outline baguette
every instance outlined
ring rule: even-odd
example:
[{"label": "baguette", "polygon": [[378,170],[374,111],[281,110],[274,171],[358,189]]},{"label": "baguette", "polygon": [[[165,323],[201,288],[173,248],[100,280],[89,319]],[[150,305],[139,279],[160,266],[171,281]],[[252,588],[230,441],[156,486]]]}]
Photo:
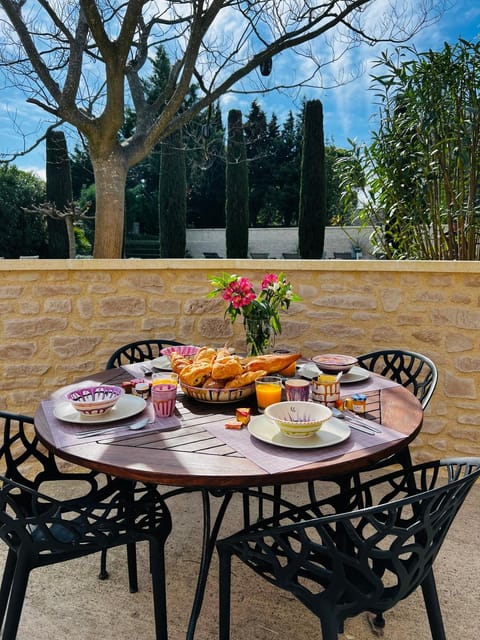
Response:
[{"label": "baguette", "polygon": [[273,373],[277,373],[285,369],[294,363],[301,357],[300,353],[289,354],[270,354],[258,356],[251,359],[243,359],[245,370],[250,371],[265,370],[268,374]]}]

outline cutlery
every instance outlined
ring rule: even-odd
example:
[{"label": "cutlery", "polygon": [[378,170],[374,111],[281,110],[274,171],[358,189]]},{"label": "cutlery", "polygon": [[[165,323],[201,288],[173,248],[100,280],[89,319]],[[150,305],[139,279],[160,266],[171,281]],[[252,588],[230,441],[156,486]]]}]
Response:
[{"label": "cutlery", "polygon": [[118,430],[125,429],[133,430],[133,431],[142,429],[149,423],[155,421],[149,418],[144,418],[128,425],[118,425],[114,427],[106,428],[102,429],[98,428],[88,430],[78,431],[76,432],[76,436],[80,438],[85,437],[93,437],[99,435],[109,434]]},{"label": "cutlery", "polygon": [[381,429],[375,426],[370,422],[360,417],[356,414],[351,413],[347,410],[343,411],[343,412],[335,408],[332,408],[332,415],[337,418],[345,420],[351,427],[363,432],[371,434],[381,433]]}]

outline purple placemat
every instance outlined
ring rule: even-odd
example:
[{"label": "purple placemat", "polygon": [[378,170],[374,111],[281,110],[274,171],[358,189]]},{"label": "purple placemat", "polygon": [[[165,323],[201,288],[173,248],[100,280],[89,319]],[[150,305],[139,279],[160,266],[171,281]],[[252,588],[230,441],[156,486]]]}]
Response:
[{"label": "purple placemat", "polygon": [[[152,406],[149,402],[143,411],[133,416],[118,421],[114,421],[106,423],[96,423],[92,422],[87,424],[72,423],[60,420],[54,415],[55,407],[58,401],[48,400],[41,403],[46,418],[51,428],[55,446],[61,448],[74,445],[83,444],[108,438],[123,436],[127,434],[140,433],[132,431],[127,426],[143,418],[148,418],[154,420],[141,429],[141,433],[155,432],[160,431],[168,431],[180,428],[181,424],[181,420],[175,415],[168,418],[159,418],[154,415]],[[105,429],[105,436],[97,435],[89,437],[78,437],[77,434],[87,429],[95,429],[93,428]],[[115,432],[106,432],[109,428],[116,428]]]},{"label": "purple placemat", "polygon": [[382,426],[381,433],[371,435],[352,429],[350,437],[345,441],[337,445],[315,449],[292,449],[278,446],[261,441],[251,435],[247,428],[240,430],[230,430],[218,424],[205,425],[207,430],[221,441],[227,444],[269,473],[278,473],[311,463],[327,460],[352,452],[377,446],[381,444],[391,443],[406,438],[404,434]]}]

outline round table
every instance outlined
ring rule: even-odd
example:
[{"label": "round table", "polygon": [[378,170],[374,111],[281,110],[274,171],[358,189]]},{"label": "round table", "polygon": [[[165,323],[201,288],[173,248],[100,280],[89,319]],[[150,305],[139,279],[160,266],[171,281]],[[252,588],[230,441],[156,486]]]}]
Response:
[{"label": "round table", "polygon": [[[272,495],[274,505],[282,485],[294,483],[332,479],[360,471],[389,456],[407,450],[408,445],[417,435],[421,428],[423,413],[420,402],[404,387],[396,385],[378,392],[378,415],[381,419],[381,424],[400,433],[402,437],[394,441],[376,444],[374,438],[368,448],[355,450],[273,473],[266,471],[243,454],[239,454],[231,444],[226,444],[213,435],[209,427],[216,426],[222,430],[226,421],[234,415],[234,405],[202,404],[180,394],[177,403],[177,411],[181,417],[181,428],[175,433],[175,445],[171,440],[169,432],[143,431],[90,439],[76,439],[77,424],[66,425],[66,439],[59,441],[55,423],[42,402],[35,415],[35,427],[39,438],[47,448],[62,458],[85,467],[128,479],[175,487],[165,493],[166,498],[185,491],[201,493],[203,504],[203,538],[199,574],[192,611],[186,637],[192,640],[203,599],[210,563],[222,520],[232,495],[237,491],[251,495],[253,488],[258,488],[259,502],[263,499],[261,487],[274,487]],[[95,381],[114,384],[133,377],[121,368],[102,371],[94,376]],[[214,521],[211,517],[211,496],[222,499]],[[255,413],[254,397],[252,407]]]}]

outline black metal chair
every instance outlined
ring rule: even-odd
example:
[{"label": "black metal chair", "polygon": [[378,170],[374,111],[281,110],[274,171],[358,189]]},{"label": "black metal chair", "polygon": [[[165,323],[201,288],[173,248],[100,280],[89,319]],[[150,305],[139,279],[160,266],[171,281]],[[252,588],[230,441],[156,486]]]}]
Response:
[{"label": "black metal chair", "polygon": [[[480,476],[480,458],[464,458],[430,462],[380,476],[346,493],[341,492],[322,501],[289,510],[276,517],[261,521],[245,530],[217,542],[220,564],[220,640],[228,640],[230,636],[231,558],[235,556],[269,582],[291,593],[320,619],[323,640],[337,640],[345,620],[364,612],[385,612],[421,586],[433,640],[446,640],[445,632],[432,567],[451,524],[473,484]],[[349,511],[343,511],[346,503]]]},{"label": "black metal chair", "polygon": [[2,640],[13,640],[16,636],[31,569],[82,557],[114,547],[126,545],[127,551],[130,591],[137,591],[137,573],[134,544],[139,541],[148,541],[150,546],[150,568],[152,576],[157,640],[167,640],[166,606],[164,568],[164,544],[171,530],[171,517],[162,497],[155,486],[118,479],[93,471],[72,468],[71,472],[59,471],[55,456],[41,447],[33,427],[33,419],[26,416],[0,411],[0,419],[3,423],[3,442],[0,447],[0,464],[2,471],[0,478],[0,538],[9,546],[0,591],[0,627],[4,620]]},{"label": "black metal chair", "polygon": [[109,358],[105,368],[110,369],[122,366],[122,364],[130,364],[147,360],[151,360],[160,356],[160,352],[164,347],[173,346],[181,346],[184,344],[176,341],[159,339],[148,339],[132,342],[124,345],[115,350]]},{"label": "black metal chair", "polygon": [[420,353],[398,349],[383,349],[358,356],[358,362],[359,366],[371,372],[375,372],[396,382],[409,389],[420,401],[425,410],[432,396],[437,384],[438,374],[436,366],[431,359]]}]

